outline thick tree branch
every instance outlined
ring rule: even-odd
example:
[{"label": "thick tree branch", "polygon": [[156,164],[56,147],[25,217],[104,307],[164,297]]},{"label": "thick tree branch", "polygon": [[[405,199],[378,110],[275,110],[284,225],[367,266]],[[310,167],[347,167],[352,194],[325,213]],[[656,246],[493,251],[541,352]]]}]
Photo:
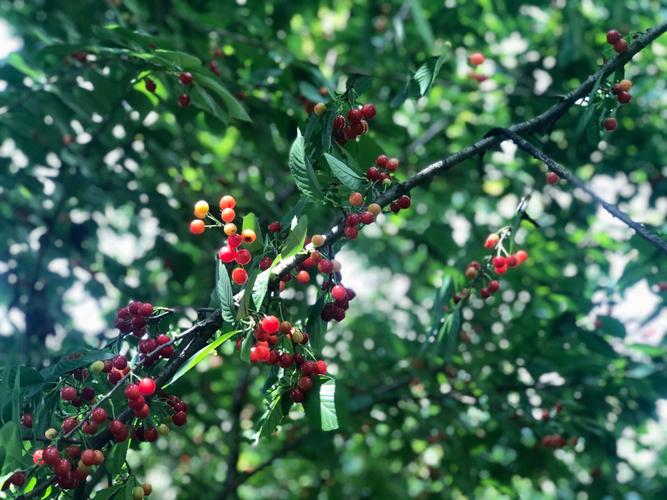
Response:
[{"label": "thick tree branch", "polygon": [[[633,56],[646,47],[667,30],[667,20],[657,26],[648,30],[636,38],[625,53],[620,54],[607,62],[595,73],[591,75],[578,87],[566,95],[561,101],[534,118],[511,126],[509,130],[516,134],[528,134],[543,131],[564,115],[567,110],[589,95],[598,80],[604,79],[622,67],[631,60]],[[397,184],[380,195],[375,202],[384,207],[402,195],[407,193],[412,189],[428,182],[435,177],[444,173],[464,161],[499,145],[503,138],[498,136],[485,137],[461,150],[427,166],[401,184]],[[300,253],[290,258],[282,261],[272,270],[272,284],[276,282],[306,259],[308,253]],[[342,237],[345,223],[341,219],[324,235],[329,245]],[[312,244],[306,249],[313,250]]]},{"label": "thick tree branch", "polygon": [[622,211],[615,205],[607,202],[590,189],[586,184],[576,177],[571,171],[554,160],[541,150],[517,134],[507,129],[493,129],[497,134],[505,136],[511,140],[520,148],[541,161],[552,171],[586,193],[609,213],[614,217],[619,219],[635,231],[640,236],[645,239],[667,254],[667,242],[648,229],[642,224],[631,219],[626,213]]}]

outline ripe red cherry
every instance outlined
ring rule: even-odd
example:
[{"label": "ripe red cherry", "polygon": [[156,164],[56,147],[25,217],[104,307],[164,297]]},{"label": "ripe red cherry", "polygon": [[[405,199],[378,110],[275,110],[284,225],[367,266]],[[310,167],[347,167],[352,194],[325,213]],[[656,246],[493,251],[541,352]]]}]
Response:
[{"label": "ripe red cherry", "polygon": [[75,417],[68,417],[63,420],[63,421],[61,425],[62,428],[65,433],[68,433],[74,429],[78,423],[78,419]]},{"label": "ripe red cherry", "polygon": [[155,393],[156,388],[156,384],[153,379],[149,377],[145,377],[137,383],[139,393],[143,396],[150,396]]},{"label": "ripe red cherry", "polygon": [[546,179],[549,184],[556,184],[560,179],[560,177],[554,172],[548,172],[546,176]]},{"label": "ripe red cherry", "polygon": [[265,316],[260,322],[263,331],[264,331],[270,335],[275,333],[279,331],[280,325],[280,320],[275,316]]},{"label": "ripe red cherry", "polygon": [[366,175],[367,179],[371,181],[376,181],[380,179],[380,172],[378,168],[376,167],[371,167],[367,169]]},{"label": "ripe red cherry", "polygon": [[524,262],[528,259],[528,254],[527,252],[523,250],[519,250],[515,255],[517,259],[518,263],[518,264],[522,264]]},{"label": "ripe red cherry", "polygon": [[128,399],[128,405],[131,409],[136,410],[138,410],[142,408],[145,404],[145,398],[141,395],[136,398]]},{"label": "ripe red cherry", "polygon": [[318,270],[321,272],[325,274],[330,274],[333,270],[333,264],[330,260],[324,259],[322,259],[318,264]]},{"label": "ripe red cherry", "polygon": [[363,114],[361,110],[356,108],[351,108],[353,109],[350,109],[347,116],[348,116],[348,120],[352,123],[358,123],[363,118]]},{"label": "ripe red cherry", "polygon": [[236,262],[240,265],[245,265],[249,263],[252,259],[252,255],[251,252],[246,249],[240,249],[236,254]]},{"label": "ripe red cherry", "polygon": [[181,84],[186,85],[191,85],[193,81],[193,77],[191,73],[187,72],[182,72],[179,76],[179,80]]},{"label": "ripe red cherry", "polygon": [[386,155],[382,154],[377,157],[376,161],[376,165],[379,167],[384,168],[386,167],[389,160],[389,159]]},{"label": "ripe red cherry", "polygon": [[81,460],[85,466],[91,466],[96,464],[96,457],[95,450],[91,449],[86,449],[82,452],[81,456]]},{"label": "ripe red cherry", "polygon": [[51,465],[55,464],[60,458],[60,453],[58,449],[54,446],[50,446],[45,449],[42,454],[44,463]]},{"label": "ripe red cherry", "polygon": [[237,234],[233,234],[229,236],[228,235],[227,242],[228,246],[233,249],[234,249],[238,248],[241,244],[243,240],[241,235]]},{"label": "ripe red cherry", "polygon": [[108,417],[108,413],[107,412],[104,408],[98,407],[93,410],[91,414],[91,418],[94,423],[100,424],[106,421]]},{"label": "ripe red cherry", "polygon": [[346,123],[345,119],[342,115],[338,115],[334,118],[333,125],[334,130],[341,130],[345,127]]},{"label": "ripe red cherry", "polygon": [[296,277],[296,281],[302,284],[306,284],[310,282],[310,275],[307,271],[303,270],[302,270],[297,273]]},{"label": "ripe red cherry", "polygon": [[218,253],[218,258],[224,263],[230,263],[235,260],[237,256],[237,252],[233,249],[228,246],[223,246]]},{"label": "ripe red cherry", "polygon": [[150,413],[150,409],[148,405],[149,404],[144,404],[143,406],[138,409],[134,409],[134,416],[140,419],[144,419],[147,418]]},{"label": "ripe red cherry", "polygon": [[183,93],[179,96],[178,101],[180,106],[184,108],[189,106],[190,104],[190,98],[188,94],[184,93]]},{"label": "ripe red cherry", "polygon": [[315,363],[311,361],[306,361],[301,365],[300,369],[303,376],[309,376],[314,374],[315,372],[316,366],[315,368]]},{"label": "ripe red cherry", "polygon": [[44,451],[43,449],[39,449],[34,452],[32,456],[33,462],[34,464],[39,466],[43,466],[45,462],[44,463],[43,455]]},{"label": "ripe red cherry", "polygon": [[356,213],[351,213],[347,215],[345,222],[347,226],[354,226],[360,223],[360,216]]},{"label": "ripe red cherry", "polygon": [[121,370],[125,369],[126,366],[127,368],[127,359],[122,355],[117,355],[112,360],[113,364],[116,369]]},{"label": "ripe red cherry", "polygon": [[156,428],[155,427],[152,427],[144,429],[144,439],[148,442],[155,442],[158,438],[158,432]]},{"label": "ripe red cherry", "polygon": [[269,268],[274,260],[269,257],[265,257],[260,260],[259,266],[261,270],[265,270]]},{"label": "ripe red cherry", "polygon": [[321,375],[325,375],[327,372],[327,366],[326,362],[322,360],[318,360],[315,364],[315,373]]},{"label": "ripe red cherry", "polygon": [[411,204],[411,200],[409,196],[405,195],[402,195],[397,201],[398,205],[400,209],[405,209],[409,208]]},{"label": "ripe red cherry", "polygon": [[277,222],[273,222],[268,225],[267,228],[269,232],[276,233],[280,232],[281,228],[281,226],[280,222],[275,221]]},{"label": "ripe red cherry", "polygon": [[492,259],[492,263],[494,267],[501,267],[505,265],[506,264],[506,260],[505,257],[501,256],[497,256]]},{"label": "ripe red cherry", "polygon": [[612,44],[612,45],[616,43],[620,40],[621,40],[621,33],[616,30],[609,30],[606,35],[607,43]]},{"label": "ripe red cherry", "polygon": [[31,428],[33,423],[32,419],[32,415],[28,413],[26,413],[21,416],[21,422],[23,426],[27,428]]},{"label": "ripe red cherry", "polygon": [[138,384],[130,384],[125,388],[124,393],[127,399],[135,399],[142,395],[141,394],[137,385]]},{"label": "ripe red cherry", "polygon": [[172,416],[172,421],[175,425],[180,427],[181,426],[185,425],[187,421],[187,415],[185,412],[181,411],[176,413]]},{"label": "ripe red cherry", "polygon": [[621,39],[613,45],[615,51],[620,54],[626,52],[628,48],[628,42],[623,39]]},{"label": "ripe red cherry", "polygon": [[396,171],[399,166],[400,161],[396,158],[392,158],[387,161],[386,166],[387,170],[391,172]]},{"label": "ripe red cherry", "polygon": [[367,225],[373,223],[375,219],[375,215],[371,212],[369,211],[365,211],[360,214],[360,218],[362,223]]},{"label": "ripe red cherry", "polygon": [[618,103],[625,104],[630,102],[632,97],[630,93],[626,91],[620,91],[617,96]]},{"label": "ripe red cherry", "polygon": [[125,430],[125,426],[122,421],[118,420],[119,419],[115,419],[110,422],[109,426],[109,430],[114,434],[118,434],[124,431]]},{"label": "ripe red cherry", "polygon": [[603,127],[608,131],[612,131],[616,129],[617,127],[617,121],[616,119],[612,117],[607,117],[603,122]]},{"label": "ripe red cherry", "polygon": [[154,93],[156,90],[156,84],[153,80],[149,79],[146,79],[145,82],[145,86],[146,90],[152,93]]},{"label": "ripe red cherry", "polygon": [[75,388],[71,386],[65,386],[61,389],[60,394],[61,398],[66,401],[71,401],[75,399],[77,395],[77,392]]},{"label": "ripe red cherry", "polygon": [[299,389],[306,392],[310,390],[313,386],[313,382],[311,378],[307,376],[304,376],[299,379],[298,385]]},{"label": "ripe red cherry", "polygon": [[485,59],[484,55],[478,52],[475,52],[469,56],[469,63],[473,66],[477,66],[482,64],[485,60]]},{"label": "ripe red cherry", "polygon": [[344,234],[347,239],[352,240],[356,239],[358,236],[358,228],[354,226],[346,226],[344,230]]},{"label": "ripe red cherry", "polygon": [[233,281],[238,285],[242,285],[247,282],[248,276],[248,275],[246,271],[242,268],[235,268],[232,272],[231,276]]},{"label": "ripe red cherry", "polygon": [[61,458],[52,467],[55,474],[59,476],[66,476],[70,473],[71,469],[71,465],[69,461],[65,458]]},{"label": "ripe red cherry", "polygon": [[513,268],[518,266],[519,264],[517,257],[514,255],[509,255],[507,259],[507,266]]},{"label": "ripe red cherry", "polygon": [[376,107],[372,104],[367,104],[363,105],[362,110],[363,117],[369,120],[375,117],[376,113]]},{"label": "ripe red cherry", "polygon": [[341,285],[336,285],[332,288],[331,293],[333,298],[337,301],[342,301],[348,298],[346,288]]},{"label": "ripe red cherry", "polygon": [[192,220],[189,226],[189,229],[192,234],[197,235],[202,234],[205,230],[205,225],[204,221],[199,219],[194,219],[196,220]]},{"label": "ripe red cherry", "polygon": [[282,368],[288,368],[294,364],[294,358],[291,354],[287,353],[282,353],[280,357],[279,364]]},{"label": "ripe red cherry", "polygon": [[303,402],[305,398],[305,394],[298,388],[295,388],[291,390],[290,395],[293,401],[293,402],[298,403]]}]

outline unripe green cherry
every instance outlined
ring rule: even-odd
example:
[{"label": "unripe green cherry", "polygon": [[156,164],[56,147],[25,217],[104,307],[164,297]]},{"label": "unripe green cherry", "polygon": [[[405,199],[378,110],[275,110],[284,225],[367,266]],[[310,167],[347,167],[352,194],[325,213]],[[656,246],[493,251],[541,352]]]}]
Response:
[{"label": "unripe green cherry", "polygon": [[100,373],[103,371],[104,367],[104,362],[100,360],[98,360],[93,362],[90,366],[90,370],[94,373]]}]

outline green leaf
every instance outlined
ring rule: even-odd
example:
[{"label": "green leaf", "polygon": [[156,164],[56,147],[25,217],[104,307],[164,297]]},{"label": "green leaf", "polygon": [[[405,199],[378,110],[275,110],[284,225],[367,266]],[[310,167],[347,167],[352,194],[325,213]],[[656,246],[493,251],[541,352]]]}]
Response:
[{"label": "green leaf", "polygon": [[195,72],[195,85],[198,84],[203,85],[216,94],[221,100],[232,118],[248,122],[252,122],[252,120],[244,108],[230,92],[218,81],[200,70]]},{"label": "green leaf", "polygon": [[325,303],[325,295],[321,295],[314,305],[310,307],[310,312],[305,326],[305,330],[309,335],[310,339],[310,343],[314,348],[318,349],[321,347],[324,334],[326,331],[326,323],[321,318],[321,313]]},{"label": "green leaf", "polygon": [[117,484],[101,490],[97,491],[92,498],[95,500],[103,500],[116,499],[116,500],[120,498],[119,493],[126,488],[125,482],[121,484]]},{"label": "green leaf", "polygon": [[25,62],[23,58],[18,52],[14,52],[7,57],[6,63],[22,73],[28,76],[34,80],[40,79],[43,75],[43,73],[37,70],[32,68]]},{"label": "green leaf", "polygon": [[253,331],[249,328],[246,332],[245,336],[241,345],[240,358],[244,361],[248,363],[250,362],[250,351],[253,346],[254,342],[254,338]]},{"label": "green leaf", "polygon": [[216,117],[224,123],[227,123],[227,116],[215,100],[205,89],[200,86],[194,86],[190,92],[190,96],[194,105]]},{"label": "green leaf", "polygon": [[334,379],[329,379],[320,384],[316,383],[308,395],[305,407],[306,413],[310,419],[324,431],[337,430],[340,426],[336,406],[336,384]]},{"label": "green leaf", "polygon": [[164,386],[166,387],[171,385],[192,369],[225,342],[239,333],[239,330],[234,330],[223,333],[219,337],[209,344],[201,349],[191,357],[189,359],[174,375],[169,383]]},{"label": "green leaf", "polygon": [[321,137],[322,149],[325,153],[330,150],[332,138],[334,120],[337,114],[337,110],[333,109],[327,109],[327,111],[322,115],[321,120]]},{"label": "green leaf", "polygon": [[438,57],[431,57],[416,71],[413,77],[419,88],[420,97],[426,95],[430,90],[446,58],[444,54]]},{"label": "green leaf", "polygon": [[297,223],[291,231],[283,244],[280,255],[283,260],[293,256],[303,249],[308,227],[308,217],[304,215],[299,218]]},{"label": "green leaf", "polygon": [[597,319],[600,323],[600,327],[597,329],[602,333],[614,336],[614,337],[625,338],[626,334],[626,329],[622,322],[610,316],[598,316]]},{"label": "green leaf", "polygon": [[274,260],[269,268],[259,274],[252,289],[252,298],[256,308],[260,309],[267,293],[272,269],[282,260],[281,254],[274,259]]},{"label": "green leaf", "polygon": [[288,413],[290,408],[293,403],[284,387],[277,385],[271,393],[271,399],[266,410],[258,422],[258,430],[255,436],[255,442],[261,437],[265,437],[272,434]]},{"label": "green leaf", "polygon": [[216,292],[215,297],[216,301],[216,305],[221,311],[224,322],[233,323],[235,315],[232,287],[228,272],[223,263],[218,259],[216,259],[217,274],[216,285]]},{"label": "green leaf", "polygon": [[22,461],[22,447],[20,431],[18,423],[15,421],[8,421],[0,430],[0,443],[2,443],[2,449],[4,449],[4,462],[0,471],[0,475],[9,472],[13,472]]},{"label": "green leaf", "polygon": [[119,473],[121,469],[125,462],[128,449],[131,440],[127,439],[125,441],[114,446],[111,451],[109,455],[105,461],[105,467],[111,474],[115,474]]},{"label": "green leaf", "polygon": [[289,152],[288,163],[292,176],[298,189],[307,197],[317,200],[321,199],[322,195],[321,187],[313,169],[309,162],[305,152],[305,141],[299,130],[297,130],[297,136],[292,145]]},{"label": "green leaf", "polygon": [[303,96],[312,102],[316,103],[321,102],[324,97],[321,95],[319,89],[310,83],[302,80],[299,84],[299,90],[302,96]]},{"label": "green leaf", "polygon": [[41,370],[40,373],[46,381],[55,379],[78,368],[87,366],[97,360],[103,360],[112,358],[114,353],[97,349],[91,349],[87,350],[83,350],[68,354],[62,358],[54,365]]},{"label": "green leaf", "polygon": [[202,63],[200,59],[184,52],[160,49],[155,49],[154,53],[156,57],[174,65],[179,69],[196,69],[200,68]]},{"label": "green leaf", "polygon": [[412,17],[415,23],[418,32],[426,46],[427,52],[433,52],[434,36],[424,11],[419,0],[410,0],[410,6],[412,13]]},{"label": "green leaf", "polygon": [[440,344],[446,340],[447,342],[445,349],[445,357],[449,358],[453,352],[457,337],[461,329],[461,313],[460,309],[456,309],[447,315],[435,343]]},{"label": "green leaf", "polygon": [[243,293],[240,301],[236,317],[237,321],[245,318],[248,314],[252,296],[254,291],[254,285],[257,278],[259,272],[258,268],[253,268],[250,272],[246,283],[244,287]]},{"label": "green leaf", "polygon": [[259,225],[257,218],[254,213],[251,212],[243,217],[242,230],[250,229],[254,231],[256,235],[256,241],[250,245],[245,245],[248,250],[255,252],[263,248],[264,244],[261,228]]},{"label": "green leaf", "polygon": [[363,180],[364,179],[344,163],[326,152],[324,156],[334,176],[345,186],[354,191],[359,189]]}]

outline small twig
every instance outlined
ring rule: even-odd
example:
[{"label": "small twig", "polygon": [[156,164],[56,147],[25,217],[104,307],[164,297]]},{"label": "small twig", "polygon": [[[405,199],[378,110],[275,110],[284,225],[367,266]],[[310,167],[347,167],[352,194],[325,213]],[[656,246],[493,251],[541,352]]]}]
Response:
[{"label": "small twig", "polygon": [[635,221],[615,205],[604,200],[591,189],[568,169],[554,160],[541,150],[517,134],[507,129],[494,129],[499,134],[505,136],[514,142],[517,146],[531,155],[535,158],[541,160],[550,170],[587,194],[597,203],[601,206],[614,217],[620,220],[635,231],[640,236],[651,243],[657,248],[667,253],[667,242],[648,229],[641,223]]}]

